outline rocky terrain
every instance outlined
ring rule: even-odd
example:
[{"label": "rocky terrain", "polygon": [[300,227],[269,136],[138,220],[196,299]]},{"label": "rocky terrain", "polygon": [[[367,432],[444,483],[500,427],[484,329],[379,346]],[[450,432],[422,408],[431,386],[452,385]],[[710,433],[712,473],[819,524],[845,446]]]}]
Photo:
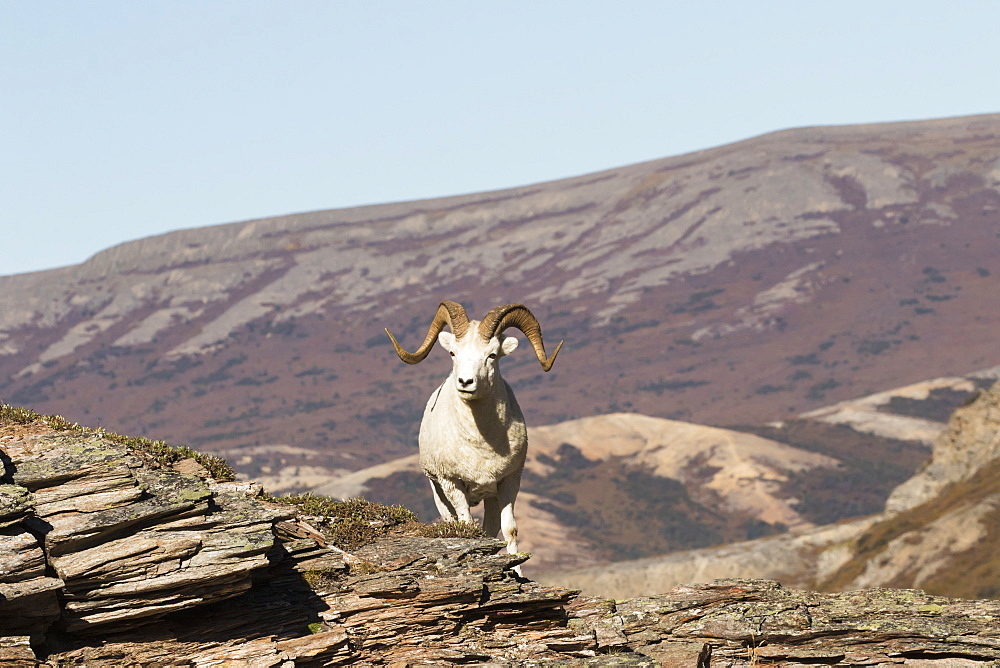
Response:
[{"label": "rocky terrain", "polygon": [[618,601],[516,578],[511,569],[528,555],[506,555],[499,540],[460,536],[469,526],[421,525],[404,509],[302,497],[279,500],[263,495],[257,485],[224,481],[233,473],[220,461],[141,439],[128,439],[5,406],[0,417],[0,534],[0,664],[15,666],[124,665],[338,665],[517,664],[745,666],[775,663],[791,667],[824,664],[954,666],[986,665],[1000,659],[1000,602],[935,597],[916,590],[877,589],[837,594],[790,590],[765,580],[724,580],[675,588],[660,594]]},{"label": "rocky terrain", "polygon": [[[932,458],[916,474],[891,491],[882,513],[817,527],[794,528],[785,534],[703,550],[675,552],[669,555],[565,572],[547,572],[539,579],[584,589],[588,592],[617,597],[630,596],[686,582],[737,576],[776,579],[788,586],[834,591],[877,586],[914,587],[940,594],[975,598],[1000,596],[1000,531],[1000,382],[955,412],[946,428],[934,440]],[[840,408],[856,420],[858,411]],[[870,405],[874,400],[870,398],[859,403]],[[882,428],[880,420],[873,427]]]}]

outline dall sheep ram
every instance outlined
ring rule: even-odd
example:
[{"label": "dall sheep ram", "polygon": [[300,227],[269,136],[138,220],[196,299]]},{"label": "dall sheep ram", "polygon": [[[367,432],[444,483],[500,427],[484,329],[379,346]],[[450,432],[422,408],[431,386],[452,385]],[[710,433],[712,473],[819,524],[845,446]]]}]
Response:
[{"label": "dall sheep ram", "polygon": [[[493,308],[481,321],[469,320],[463,307],[454,301],[443,301],[439,306],[423,342],[414,353],[407,352],[386,328],[399,359],[413,365],[425,359],[436,340],[450,353],[454,364],[451,374],[430,397],[424,412],[418,436],[420,465],[430,482],[436,507],[444,520],[473,521],[469,509],[483,500],[485,512],[483,527],[488,536],[496,536],[501,529],[508,553],[518,553],[517,529],[513,511],[527,451],[527,432],[522,412],[510,387],[500,375],[499,359],[517,349],[518,339],[502,335],[507,328],[517,328],[527,337],[544,371],[549,371],[563,343],[559,343],[551,357],[546,357],[539,323],[529,309],[519,303]],[[446,324],[452,332],[442,331]]]}]

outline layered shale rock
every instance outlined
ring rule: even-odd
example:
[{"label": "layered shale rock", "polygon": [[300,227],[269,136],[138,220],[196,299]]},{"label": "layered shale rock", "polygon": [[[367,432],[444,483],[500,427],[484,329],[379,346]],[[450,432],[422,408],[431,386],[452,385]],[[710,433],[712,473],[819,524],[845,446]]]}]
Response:
[{"label": "layered shale rock", "polygon": [[528,556],[505,554],[501,540],[450,536],[447,530],[414,523],[375,528],[374,539],[357,531],[348,543],[331,518],[305,514],[304,507],[275,503],[254,484],[215,481],[188,460],[167,465],[92,431],[4,430],[0,424],[0,459],[4,467],[0,498],[0,657],[2,665],[238,665],[259,666],[336,665],[519,664],[740,666],[779,661],[788,666],[843,663],[881,667],[914,661],[927,666],[975,665],[1000,660],[1000,602],[936,598],[914,590],[873,590],[836,595],[787,590],[773,581],[727,580],[675,588],[664,594],[621,601],[579,595],[578,591],[522,580],[511,570]]},{"label": "layered shale rock", "polygon": [[273,520],[290,514],[251,503],[236,483],[214,483],[214,489],[202,478],[172,470],[148,468],[136,453],[96,436],[49,434],[20,439],[2,446],[11,462],[13,487],[30,495],[34,510],[21,524],[26,545],[36,537],[61,585],[62,621],[68,631],[93,632],[110,623],[118,628],[147,618],[233,596],[251,587],[250,572],[267,565],[266,552],[274,545]]},{"label": "layered shale rock", "polygon": [[[25,635],[42,631],[58,618],[60,613],[56,592],[62,588],[63,582],[56,578],[47,576],[45,553],[35,536],[18,522],[0,529],[0,635]],[[17,515],[17,506],[9,503],[21,501],[27,494],[26,490],[3,484],[0,488],[0,513],[9,517]]]}]

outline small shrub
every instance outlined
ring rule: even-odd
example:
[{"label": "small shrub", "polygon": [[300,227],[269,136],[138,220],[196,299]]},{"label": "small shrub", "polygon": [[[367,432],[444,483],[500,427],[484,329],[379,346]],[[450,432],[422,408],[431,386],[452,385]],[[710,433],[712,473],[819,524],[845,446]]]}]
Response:
[{"label": "small shrub", "polygon": [[696,380],[691,379],[681,380],[667,381],[661,378],[657,381],[638,385],[637,390],[647,392],[653,392],[660,396],[666,391],[674,392],[705,385],[709,383],[708,381]]},{"label": "small shrub", "polygon": [[855,350],[860,354],[878,355],[894,346],[892,345],[898,345],[900,341],[892,340],[866,339],[858,343]]},{"label": "small shrub", "polygon": [[821,400],[825,398],[825,393],[838,387],[842,384],[841,383],[831,378],[811,386],[808,390],[807,397],[812,400]]},{"label": "small shrub", "polygon": [[804,354],[794,355],[786,359],[790,365],[817,365],[821,363],[816,353]]}]

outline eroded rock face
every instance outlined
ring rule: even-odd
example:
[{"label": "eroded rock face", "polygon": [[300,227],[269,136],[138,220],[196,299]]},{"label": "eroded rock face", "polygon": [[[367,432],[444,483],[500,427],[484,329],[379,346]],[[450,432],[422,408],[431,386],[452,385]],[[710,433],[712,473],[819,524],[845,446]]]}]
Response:
[{"label": "eroded rock face", "polygon": [[151,463],[134,451],[92,436],[48,434],[0,437],[4,476],[0,495],[0,663],[7,665],[240,665],[259,666],[562,662],[583,665],[744,666],[767,661],[795,665],[846,663],[878,666],[959,656],[968,666],[1000,658],[1000,602],[936,598],[913,590],[878,590],[833,595],[787,590],[768,580],[727,580],[676,588],[666,593],[618,602],[520,579],[511,570],[528,556],[505,554],[501,540],[468,538],[430,538],[389,534],[345,553],[289,507],[266,503],[255,484],[219,482]]},{"label": "eroded rock face", "polygon": [[932,459],[923,470],[895,490],[887,501],[886,510],[890,513],[898,513],[916,506],[935,496],[948,484],[968,479],[988,462],[1000,457],[1000,382],[980,394],[976,400],[956,411],[949,422],[947,429],[934,442]]}]

